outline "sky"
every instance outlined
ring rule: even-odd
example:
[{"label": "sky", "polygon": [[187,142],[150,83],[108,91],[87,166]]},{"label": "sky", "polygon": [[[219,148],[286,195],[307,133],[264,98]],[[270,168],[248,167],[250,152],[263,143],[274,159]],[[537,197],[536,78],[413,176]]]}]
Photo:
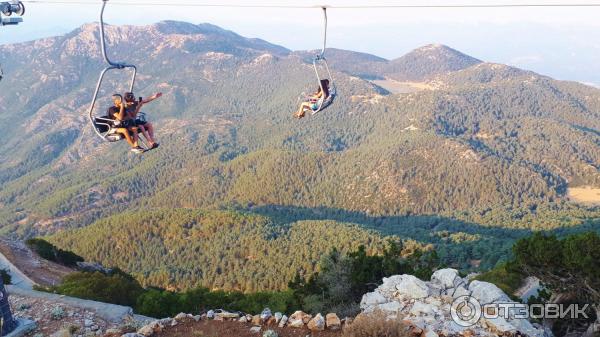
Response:
[{"label": "sky", "polygon": [[[558,79],[578,81],[600,86],[600,19],[600,7],[576,7],[546,8],[533,7],[529,8],[463,8],[423,9],[417,8],[329,9],[329,46],[368,53],[390,59],[399,57],[413,49],[429,43],[441,43],[485,61],[503,63],[538,72]],[[194,23],[212,23],[247,37],[257,37],[293,50],[320,48],[323,22],[321,9],[188,7],[182,6],[147,6],[153,2],[185,4],[193,3],[238,5],[243,4],[321,6],[357,5],[474,4],[513,4],[574,3],[574,0],[395,0],[284,0],[276,1],[254,0],[110,0],[104,19],[111,24],[145,25],[164,20],[176,20]],[[0,45],[67,33],[85,23],[98,21],[101,0],[61,0],[68,3],[25,3],[28,8],[23,23],[18,26],[0,27]],[[576,3],[594,3],[600,5],[600,0],[580,0]],[[135,5],[120,5],[116,2],[124,2]],[[83,1],[91,4],[69,3]]]}]

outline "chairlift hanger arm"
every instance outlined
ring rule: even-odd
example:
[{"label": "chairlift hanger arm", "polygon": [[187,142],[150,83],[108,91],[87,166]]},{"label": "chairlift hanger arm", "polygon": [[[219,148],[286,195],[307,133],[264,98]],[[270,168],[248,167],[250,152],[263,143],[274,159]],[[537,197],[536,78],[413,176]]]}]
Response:
[{"label": "chairlift hanger arm", "polygon": [[117,69],[131,68],[133,71],[133,73],[130,86],[129,91],[133,91],[133,88],[135,83],[137,72],[137,67],[134,65],[118,62],[113,62],[108,56],[106,44],[106,39],[104,19],[104,13],[108,0],[102,0],[102,7],[100,13],[100,19],[99,23],[100,29],[100,37],[102,54],[105,61],[108,65]]},{"label": "chairlift hanger arm", "polygon": [[132,75],[129,90],[131,92],[133,91],[137,73],[137,68],[135,65],[118,62],[113,62],[108,56],[106,42],[106,36],[104,26],[104,13],[108,0],[102,0],[102,5],[100,13],[99,30],[100,28],[100,40],[102,55],[103,59],[108,65],[100,74],[90,105],[88,114],[90,121],[94,127],[94,130],[96,134],[105,140],[111,141],[109,138],[108,134],[104,134],[98,130],[95,124],[104,125],[110,127],[106,122],[98,122],[94,117],[94,108],[106,73],[113,69],[121,70],[127,68],[131,68],[133,72]]},{"label": "chairlift hanger arm", "polygon": [[324,58],[325,53],[327,45],[327,38],[328,24],[327,7],[322,7],[322,8],[324,16],[324,31],[323,46],[320,56],[319,54],[319,58]]}]

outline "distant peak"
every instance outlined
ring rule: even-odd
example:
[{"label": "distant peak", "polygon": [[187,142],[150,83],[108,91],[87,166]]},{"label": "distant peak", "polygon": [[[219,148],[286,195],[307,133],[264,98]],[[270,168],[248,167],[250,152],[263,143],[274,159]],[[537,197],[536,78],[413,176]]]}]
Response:
[{"label": "distant peak", "polygon": [[452,50],[454,49],[442,44],[433,43],[435,44],[428,44],[414,50],[428,51],[433,50],[445,49]]},{"label": "distant peak", "polygon": [[421,81],[429,79],[435,76],[463,69],[482,63],[482,61],[472,57],[452,48],[442,44],[429,44],[413,50],[407,54],[397,59],[391,61],[386,74],[392,78],[405,81]]},{"label": "distant peak", "polygon": [[481,63],[482,61],[472,57],[468,55],[450,47],[442,44],[429,44],[415,49],[406,55],[414,54],[418,54],[420,55],[424,54],[428,55],[437,54],[446,58],[461,58],[467,60],[471,63],[475,64],[477,63]]},{"label": "distant peak", "polygon": [[227,35],[231,36],[240,37],[239,35],[215,25],[206,23],[194,24],[187,22],[168,20],[162,21],[151,26],[161,33],[166,34],[178,34],[187,35],[198,34],[202,34],[209,35],[207,34]]}]

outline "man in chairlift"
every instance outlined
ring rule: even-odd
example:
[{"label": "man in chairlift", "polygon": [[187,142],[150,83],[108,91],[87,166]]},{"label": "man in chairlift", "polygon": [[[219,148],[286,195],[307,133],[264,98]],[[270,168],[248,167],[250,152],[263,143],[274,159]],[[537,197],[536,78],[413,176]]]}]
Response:
[{"label": "man in chairlift", "polygon": [[154,129],[152,124],[145,119],[145,115],[140,113],[142,106],[162,96],[162,93],[157,93],[146,99],[140,98],[137,102],[135,99],[135,95],[131,92],[126,92],[125,95],[126,108],[126,112],[129,118],[135,121],[135,125],[144,136],[149,143],[149,149],[154,149],[159,147],[159,143],[156,142],[154,138]]},{"label": "man in chairlift", "polygon": [[108,118],[117,120],[115,132],[123,135],[127,142],[132,147],[131,151],[135,153],[143,153],[145,150],[138,145],[138,130],[135,124],[135,120],[132,120],[128,115],[126,111],[126,105],[124,104],[123,97],[119,94],[113,94],[112,99],[114,105],[108,109],[107,114]]}]

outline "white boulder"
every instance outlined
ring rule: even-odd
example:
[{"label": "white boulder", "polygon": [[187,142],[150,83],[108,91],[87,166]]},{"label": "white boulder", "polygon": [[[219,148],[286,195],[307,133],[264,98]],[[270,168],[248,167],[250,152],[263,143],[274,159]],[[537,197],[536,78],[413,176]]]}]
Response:
[{"label": "white boulder", "polygon": [[389,302],[390,301],[379,292],[377,291],[373,292],[371,292],[364,295],[363,296],[360,304],[360,308],[363,310],[368,311],[372,311],[377,305],[382,304]]},{"label": "white boulder", "polygon": [[456,269],[446,268],[447,269],[442,269],[435,271],[431,277],[431,282],[436,283],[442,286],[446,289],[454,287],[454,282],[457,277],[459,277],[459,273]]},{"label": "white boulder", "polygon": [[401,281],[396,285],[396,289],[399,295],[406,298],[415,299],[420,299],[429,296],[429,288],[425,282],[412,275],[402,275]]},{"label": "white boulder", "polygon": [[478,300],[482,305],[498,302],[513,302],[502,290],[495,285],[491,283],[475,280],[469,284],[468,288],[471,292],[471,296]]}]

